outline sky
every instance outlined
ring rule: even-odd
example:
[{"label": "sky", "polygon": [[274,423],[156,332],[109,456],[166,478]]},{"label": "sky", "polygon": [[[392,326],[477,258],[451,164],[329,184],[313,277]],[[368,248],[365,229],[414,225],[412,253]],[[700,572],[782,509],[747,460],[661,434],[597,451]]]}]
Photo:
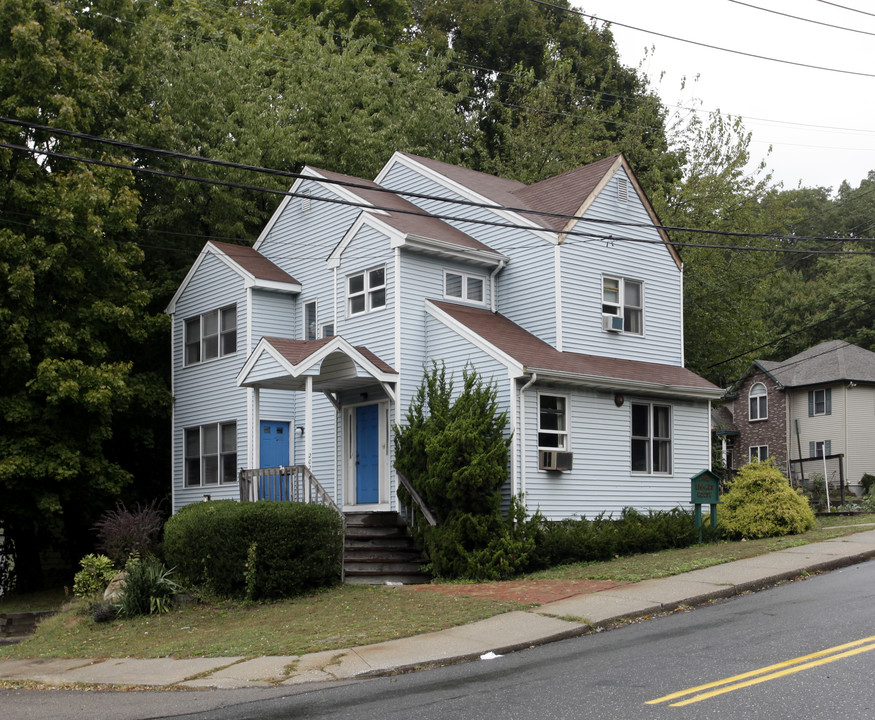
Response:
[{"label": "sky", "polygon": [[[668,107],[697,107],[742,117],[745,126],[752,134],[751,154],[758,160],[765,158],[775,180],[788,190],[799,186],[837,188],[846,179],[855,188],[875,166],[875,3],[867,0],[653,0],[571,0],[575,9],[609,22],[624,65],[639,68],[650,78],[652,87]],[[725,49],[712,49],[673,39],[664,35]],[[749,57],[738,53],[746,53],[788,62]]]}]

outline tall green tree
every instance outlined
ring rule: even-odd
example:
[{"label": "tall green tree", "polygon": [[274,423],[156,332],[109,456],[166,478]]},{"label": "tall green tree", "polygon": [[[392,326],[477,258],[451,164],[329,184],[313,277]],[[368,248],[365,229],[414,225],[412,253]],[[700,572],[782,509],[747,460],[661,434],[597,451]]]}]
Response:
[{"label": "tall green tree", "polygon": [[[0,519],[15,552],[18,587],[25,590],[42,584],[39,551],[53,545],[65,552],[70,566],[93,539],[87,536],[91,524],[133,479],[119,452],[111,459],[109,449],[114,441],[132,440],[127,452],[135,452],[144,438],[133,438],[120,428],[147,427],[149,418],[166,414],[169,398],[162,378],[138,361],[138,353],[164,338],[165,319],[149,314],[150,293],[138,268],[144,255],[133,243],[139,200],[129,173],[66,159],[60,153],[127,162],[126,158],[106,156],[82,142],[33,129],[1,125],[0,140],[17,148],[0,148],[0,322],[4,328],[0,343]],[[123,128],[129,109],[123,96],[123,75],[112,61],[114,51],[80,23],[80,6],[65,0],[1,0],[0,15],[0,115],[81,132],[114,134]]]}]

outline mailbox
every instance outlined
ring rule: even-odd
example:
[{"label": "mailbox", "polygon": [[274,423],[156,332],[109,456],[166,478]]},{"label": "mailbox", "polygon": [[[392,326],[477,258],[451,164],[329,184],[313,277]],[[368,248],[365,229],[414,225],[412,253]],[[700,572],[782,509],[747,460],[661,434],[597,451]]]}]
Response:
[{"label": "mailbox", "polygon": [[701,506],[705,504],[710,506],[711,527],[716,529],[717,523],[717,504],[722,503],[719,499],[719,487],[720,477],[706,468],[691,478],[691,502],[695,507],[695,525],[699,532],[699,542],[702,542],[702,519]]}]

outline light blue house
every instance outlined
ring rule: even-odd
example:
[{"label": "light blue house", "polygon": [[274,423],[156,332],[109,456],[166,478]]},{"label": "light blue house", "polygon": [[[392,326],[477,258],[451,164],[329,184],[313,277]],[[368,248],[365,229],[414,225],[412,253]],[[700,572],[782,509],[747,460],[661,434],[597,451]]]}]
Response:
[{"label": "light blue house", "polygon": [[[325,493],[346,513],[397,509],[397,480],[393,467],[392,425],[401,424],[426,367],[442,362],[457,379],[468,364],[497,386],[500,400],[508,412],[512,442],[508,494],[524,493],[527,506],[553,519],[638,508],[668,509],[689,503],[689,478],[710,465],[710,404],[722,391],[683,367],[682,260],[667,239],[624,157],[614,156],[530,186],[401,152],[394,154],[374,182],[307,167],[252,247],[208,242],[166,310],[173,316],[173,505],[241,496],[241,470],[295,466],[309,479],[305,493]],[[246,497],[283,497],[288,491],[271,486],[271,472],[262,472],[242,489]]]}]

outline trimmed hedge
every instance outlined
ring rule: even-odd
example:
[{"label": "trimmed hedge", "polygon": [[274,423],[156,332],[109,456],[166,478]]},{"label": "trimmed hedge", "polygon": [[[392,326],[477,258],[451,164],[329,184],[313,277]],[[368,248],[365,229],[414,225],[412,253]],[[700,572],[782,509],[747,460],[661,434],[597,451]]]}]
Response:
[{"label": "trimmed hedge", "polygon": [[[681,508],[665,511],[652,511],[645,514],[632,508],[625,508],[617,519],[601,514],[590,520],[583,518],[544,523],[542,534],[538,542],[537,556],[541,567],[579,562],[587,562],[605,560],[615,557],[689,546],[697,541],[698,536],[693,513]],[[706,537],[713,536],[709,528],[705,528]]]},{"label": "trimmed hedge", "polygon": [[341,517],[329,507],[292,502],[262,501],[252,503],[227,500],[197,503],[184,507],[166,522],[164,552],[168,565],[175,568],[181,578],[194,585],[204,587],[221,596],[257,600],[296,596],[320,587],[336,584],[341,580],[343,542],[343,522]]}]

